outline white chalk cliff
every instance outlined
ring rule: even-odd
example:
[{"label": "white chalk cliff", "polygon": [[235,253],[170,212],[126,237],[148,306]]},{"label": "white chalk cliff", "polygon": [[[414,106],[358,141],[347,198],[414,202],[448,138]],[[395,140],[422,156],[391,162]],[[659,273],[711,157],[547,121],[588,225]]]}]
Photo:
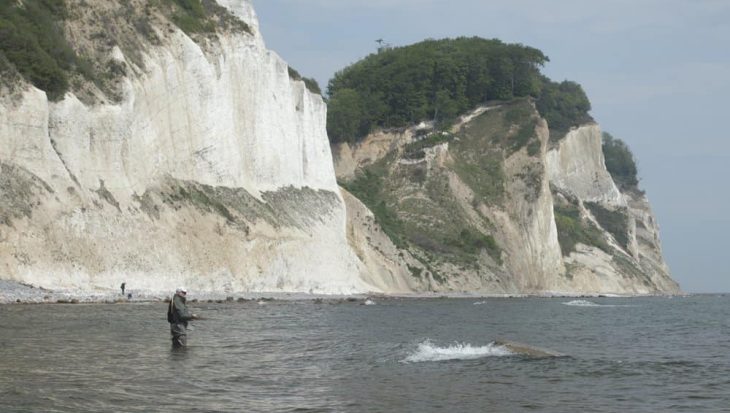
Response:
[{"label": "white chalk cliff", "polygon": [[[264,46],[251,0],[217,0],[220,5],[246,24],[247,30],[222,30],[206,35],[188,35],[171,22],[170,17],[143,2],[71,1],[75,21],[67,22],[66,33],[77,49],[94,50],[104,63],[125,69],[111,98],[93,87],[75,87],[58,101],[50,101],[44,92],[21,80],[9,90],[0,81],[0,278],[60,291],[115,292],[123,281],[133,291],[167,293],[182,283],[195,292],[296,292],[342,294],[373,292],[398,293],[433,291],[496,293],[677,293],[661,255],[657,225],[644,195],[619,191],[605,168],[597,125],[584,125],[551,147],[547,123],[535,113],[534,154],[525,148],[501,158],[504,182],[498,202],[485,202],[455,165],[465,159],[455,139],[424,150],[422,159],[401,158],[403,147],[415,141],[419,126],[405,131],[375,133],[358,146],[338,145],[334,162],[326,132],[326,106],[322,98],[291,77],[286,62]],[[390,178],[403,179],[396,201],[418,206],[419,225],[440,225],[446,230],[455,215],[479,237],[474,262],[451,263],[393,243],[361,200],[339,189],[336,178],[352,180],[363,167],[394,154]],[[554,213],[555,203],[567,198],[587,221],[602,225],[590,211],[593,204],[628,217],[627,233],[618,238],[603,228],[603,238],[615,248],[612,255],[592,245],[579,244],[568,256],[561,251]],[[436,218],[422,182],[438,187],[443,216]],[[123,15],[151,16],[153,25],[133,33]],[[476,120],[496,108],[479,108],[453,129],[478,129]],[[108,37],[104,47],[93,49],[107,34],[98,27],[99,19],[119,25],[108,31],[129,42]],[[500,247],[488,253],[487,236]],[[484,131],[469,132],[477,142]],[[422,237],[421,245],[437,244]]]},{"label": "white chalk cliff", "polygon": [[220,33],[212,40],[197,42],[172,25],[160,44],[143,49],[143,67],[136,66],[116,47],[111,58],[132,68],[122,82],[120,102],[85,104],[69,91],[59,102],[49,102],[45,93],[29,85],[0,99],[0,277],[52,289],[116,289],[122,281],[131,289],[166,292],[181,283],[197,291],[296,291],[326,293],[350,293],[374,290],[360,278],[362,266],[347,244],[345,230],[345,206],[336,184],[326,130],[326,106],[321,97],[308,91],[303,82],[290,79],[285,61],[264,46],[250,0],[227,0],[219,2],[248,24],[251,33]]}]

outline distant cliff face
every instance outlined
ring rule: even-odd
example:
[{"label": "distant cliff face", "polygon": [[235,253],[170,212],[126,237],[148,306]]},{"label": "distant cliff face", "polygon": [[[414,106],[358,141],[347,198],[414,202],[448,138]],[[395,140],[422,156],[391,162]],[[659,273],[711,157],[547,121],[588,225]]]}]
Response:
[{"label": "distant cliff face", "polygon": [[[146,42],[133,60],[118,47],[110,47],[108,59],[126,69],[118,83],[119,99],[88,102],[69,92],[59,101],[51,103],[43,92],[25,83],[0,98],[0,277],[58,289],[116,288],[124,280],[128,287],[162,292],[184,282],[192,289],[211,291],[290,291],[347,293],[371,290],[359,277],[362,265],[347,245],[345,230],[345,207],[336,183],[325,127],[326,107],[321,97],[307,91],[303,82],[290,79],[285,62],[264,46],[250,1],[221,0],[220,4],[246,23],[249,31],[191,37],[159,16],[154,27],[156,42]],[[70,10],[78,18],[67,23],[67,30],[83,47],[93,43],[91,22],[100,15],[113,24],[128,27],[116,2],[100,2]]]},{"label": "distant cliff face", "polygon": [[448,132],[435,132],[426,125],[390,133],[380,132],[369,136],[359,145],[339,144],[334,146],[335,169],[342,184],[371,208],[375,215],[368,221],[350,215],[350,236],[357,249],[381,256],[380,262],[390,262],[379,270],[393,279],[405,279],[418,284],[415,288],[437,291],[478,291],[486,293],[551,293],[590,294],[605,293],[628,294],[674,293],[679,291],[662,258],[656,223],[646,198],[638,192],[620,193],[604,164],[598,125],[590,124],[572,130],[556,144],[549,144],[548,126],[527,99],[495,106],[480,108],[459,120]]}]

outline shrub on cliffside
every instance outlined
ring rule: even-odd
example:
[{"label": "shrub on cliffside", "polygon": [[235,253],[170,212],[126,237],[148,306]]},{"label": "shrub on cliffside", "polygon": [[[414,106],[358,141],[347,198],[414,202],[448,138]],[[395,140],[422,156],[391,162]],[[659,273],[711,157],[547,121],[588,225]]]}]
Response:
[{"label": "shrub on cliffside", "polygon": [[[214,33],[218,27],[228,30],[251,33],[251,29],[247,24],[231,14],[226,8],[220,5],[215,0],[166,0],[168,4],[162,8],[162,11],[167,14],[172,10],[171,19],[182,30],[187,34],[204,33]],[[169,4],[175,4],[171,7]]]},{"label": "shrub on cliffside", "polygon": [[558,239],[563,256],[569,256],[571,252],[576,251],[576,245],[579,243],[590,246],[594,246],[606,252],[611,251],[610,247],[603,237],[601,231],[593,224],[583,219],[577,206],[569,203],[556,203],[554,206],[554,214],[558,235]]},{"label": "shrub on cliffside", "polygon": [[319,85],[315,78],[311,78],[303,77],[298,71],[291,67],[289,67],[288,70],[289,77],[295,80],[299,80],[303,81],[306,87],[310,92],[321,95],[321,90]]},{"label": "shrub on cliffside", "polygon": [[29,82],[40,89],[46,91],[51,100],[59,100],[70,86],[67,72],[80,65],[78,57],[71,48],[64,37],[61,24],[66,15],[66,10],[63,0],[26,0],[21,3],[7,0],[0,2],[0,53],[8,66],[12,67]]},{"label": "shrub on cliffside", "polygon": [[593,120],[588,113],[591,108],[590,102],[582,88],[579,84],[569,81],[564,81],[560,83],[554,82],[544,77],[539,97],[536,101],[536,106],[541,115],[545,118],[551,131],[551,139],[560,139],[572,127],[591,121]]},{"label": "shrub on cliffside", "polygon": [[626,208],[619,208],[613,211],[598,203],[590,202],[584,202],[584,204],[591,212],[603,229],[610,233],[614,238],[623,248],[627,250],[630,242],[629,235],[629,216]]},{"label": "shrub on cliffside", "polygon": [[214,0],[158,0],[146,2],[106,2],[103,7],[93,7],[94,13],[86,13],[90,6],[84,2],[67,2],[63,0],[1,0],[0,8],[0,82],[13,88],[21,76],[27,82],[46,92],[51,101],[60,100],[70,88],[84,101],[95,102],[102,95],[111,100],[120,99],[117,83],[127,72],[126,64],[109,58],[112,47],[120,47],[127,61],[143,67],[142,52],[148,44],[159,44],[161,30],[154,30],[169,19],[187,33],[214,36],[220,31],[244,32],[251,33],[250,27]]},{"label": "shrub on cliffside", "polygon": [[626,144],[621,140],[613,137],[610,133],[604,132],[602,136],[602,146],[606,167],[616,184],[623,190],[638,190],[638,173],[636,164],[632,153]]}]

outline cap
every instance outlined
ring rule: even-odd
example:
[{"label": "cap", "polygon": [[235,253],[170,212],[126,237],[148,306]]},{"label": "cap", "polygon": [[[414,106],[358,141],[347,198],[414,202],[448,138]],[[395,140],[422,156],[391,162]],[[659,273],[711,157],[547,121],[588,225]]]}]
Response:
[{"label": "cap", "polygon": [[176,293],[187,293],[187,289],[184,287],[179,287],[176,289]]}]

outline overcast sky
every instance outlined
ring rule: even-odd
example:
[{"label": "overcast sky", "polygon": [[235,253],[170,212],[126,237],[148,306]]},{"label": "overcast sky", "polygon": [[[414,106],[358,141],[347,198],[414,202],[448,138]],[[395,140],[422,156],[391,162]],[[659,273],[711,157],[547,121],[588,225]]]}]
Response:
[{"label": "overcast sky", "polygon": [[665,257],[675,278],[685,292],[730,292],[730,214],[730,103],[730,0],[393,0],[254,0],[265,42],[304,76],[316,78],[324,90],[333,73],[375,51],[379,37],[397,47],[432,38],[478,36],[536,47],[551,58],[543,72],[557,82],[568,78],[581,84],[592,102],[592,115],[604,130],[625,141],[637,157],[642,184],[658,218]]}]

